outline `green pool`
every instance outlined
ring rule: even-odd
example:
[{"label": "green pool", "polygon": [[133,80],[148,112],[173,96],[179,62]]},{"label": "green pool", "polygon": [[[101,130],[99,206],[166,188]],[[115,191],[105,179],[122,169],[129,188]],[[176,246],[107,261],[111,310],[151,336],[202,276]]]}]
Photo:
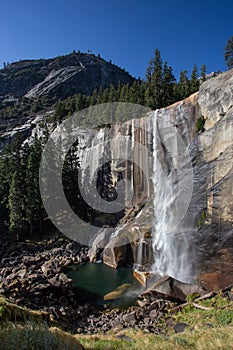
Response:
[{"label": "green pool", "polygon": [[[86,263],[79,265],[72,265],[66,268],[66,273],[72,280],[73,287],[80,302],[87,302],[93,304],[106,304],[110,307],[126,307],[134,304],[138,294],[139,294],[143,291],[143,287],[137,282],[133,276],[132,268],[125,268],[113,269],[102,263]],[[130,284],[122,298],[119,298],[105,301],[102,297],[124,284]]]}]

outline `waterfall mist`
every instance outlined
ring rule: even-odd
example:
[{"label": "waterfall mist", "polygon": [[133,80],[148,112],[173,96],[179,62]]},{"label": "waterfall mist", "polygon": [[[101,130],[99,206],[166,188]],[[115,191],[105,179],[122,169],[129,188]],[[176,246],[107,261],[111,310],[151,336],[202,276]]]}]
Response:
[{"label": "waterfall mist", "polygon": [[186,216],[192,195],[193,185],[193,175],[191,162],[188,150],[178,133],[175,126],[170,124],[169,120],[165,115],[159,116],[157,111],[155,111],[153,121],[153,135],[154,139],[153,148],[153,175],[154,197],[153,201],[154,209],[154,224],[152,230],[153,241],[154,263],[152,268],[153,272],[162,275],[168,275],[184,282],[191,282],[193,279],[193,262],[190,253],[190,241],[194,230],[191,223],[187,220]]}]

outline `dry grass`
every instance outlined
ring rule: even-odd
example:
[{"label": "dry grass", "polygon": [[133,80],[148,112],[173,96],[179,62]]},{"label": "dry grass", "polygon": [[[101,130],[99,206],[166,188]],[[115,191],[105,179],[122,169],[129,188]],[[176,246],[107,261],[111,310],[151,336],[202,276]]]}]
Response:
[{"label": "dry grass", "polygon": [[0,318],[2,325],[0,329],[0,350],[20,350],[24,349],[31,350],[77,350],[81,349],[80,342],[86,350],[166,350],[174,349],[179,350],[187,349],[202,350],[233,350],[233,303],[219,294],[212,298],[204,301],[198,301],[199,305],[205,306],[207,310],[199,309],[190,304],[174,315],[168,315],[175,323],[184,322],[190,326],[183,333],[175,334],[171,328],[166,336],[158,335],[133,329],[127,329],[117,333],[111,333],[104,335],[72,335],[61,330],[55,327],[49,327],[47,323],[43,321],[45,314],[38,312],[34,312],[17,306],[9,302],[6,298],[0,297]]},{"label": "dry grass", "polygon": [[180,350],[186,349],[205,350],[215,350],[219,349],[228,350],[233,350],[233,327],[226,327],[222,328],[207,328],[191,331],[186,331],[182,333],[169,336],[158,336],[141,331],[127,330],[121,333],[125,335],[131,339],[131,341],[123,340],[117,340],[116,335],[106,336],[86,336],[78,337],[79,340],[87,350],[115,350],[120,349],[124,350],[128,349],[135,350],[169,350],[173,349]]},{"label": "dry grass", "polygon": [[9,323],[0,329],[0,349],[3,350],[83,350],[82,346],[77,339],[71,335],[56,328],[49,328],[46,323],[41,323],[39,324],[28,321],[22,325],[17,325]]},{"label": "dry grass", "polygon": [[215,350],[219,349],[226,350],[233,350],[233,302],[226,297],[222,297],[221,292],[212,298],[198,302],[198,304],[210,310],[203,310],[196,307],[191,304],[181,309],[177,314],[168,316],[173,320],[174,324],[181,322],[187,323],[189,326],[183,333],[175,334],[172,328],[168,331],[168,336],[158,336],[150,333],[128,329],[121,333],[130,338],[129,340],[119,340],[116,333],[106,336],[79,336],[80,341],[87,350],[113,350],[117,349],[146,350],[169,350],[173,349],[180,350],[184,349],[207,350]]},{"label": "dry grass", "polygon": [[47,312],[30,310],[26,308],[16,305],[11,302],[6,298],[5,297],[0,295],[0,320],[1,322],[14,321],[25,321],[29,319],[36,321],[49,321],[49,315]]}]

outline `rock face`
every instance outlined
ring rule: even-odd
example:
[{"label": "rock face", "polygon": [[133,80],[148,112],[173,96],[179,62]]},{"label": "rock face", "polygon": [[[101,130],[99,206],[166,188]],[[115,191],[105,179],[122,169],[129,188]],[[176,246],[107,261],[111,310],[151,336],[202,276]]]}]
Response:
[{"label": "rock face", "polygon": [[44,96],[55,96],[56,99],[63,98],[79,93],[90,95],[95,88],[99,89],[101,85],[104,89],[112,84],[117,87],[118,82],[126,83],[130,83],[134,80],[128,73],[116,66],[92,54],[74,53],[72,54],[58,57],[53,59],[25,60],[13,63],[0,70],[0,98],[9,95],[16,97],[24,97],[32,98]]},{"label": "rock face", "polygon": [[[231,275],[233,280],[232,268],[233,256],[232,238],[233,234],[233,198],[232,194],[233,180],[233,71],[230,70],[204,82],[201,87],[199,92],[180,102],[156,112],[158,117],[176,127],[184,143],[189,151],[193,172],[193,190],[190,204],[179,231],[185,228],[186,232],[181,241],[177,245],[175,237],[171,250],[167,252],[171,258],[168,264],[175,266],[175,258],[186,254],[185,264],[190,265],[190,273],[193,279],[202,274],[204,284],[204,273],[211,272],[222,273],[226,272]],[[133,182],[134,196],[126,210],[126,216],[121,221],[122,226],[118,226],[116,233],[109,242],[108,238],[103,254],[103,261],[112,267],[117,267],[123,259],[125,252],[130,253],[125,247],[128,243],[131,248],[134,264],[141,264],[143,269],[148,271],[156,260],[156,254],[151,253],[151,245],[154,251],[153,241],[146,246],[146,237],[153,235],[154,217],[152,199],[154,191],[152,181],[148,183],[144,177],[137,174],[138,168],[136,157],[140,158],[139,163],[140,170],[151,166],[149,158],[135,154],[131,165],[127,170]],[[138,140],[150,150],[153,151],[153,137],[141,135],[138,139],[138,134],[143,133],[145,129],[152,130],[154,114],[153,112],[138,121],[132,120],[126,123],[128,130],[131,130],[130,137],[128,142],[132,144]],[[102,231],[101,239],[96,238],[90,255],[93,257],[100,241],[104,242],[104,236]],[[219,255],[222,248],[226,253],[226,258],[219,260],[217,266],[213,256]],[[166,163],[166,157],[161,146],[160,160],[164,169],[168,169]],[[202,131],[197,130],[198,121],[204,117],[205,123]],[[116,247],[118,239],[125,236],[124,247]],[[171,268],[173,278],[179,277],[179,271]],[[136,123],[143,126],[140,131],[135,132]],[[132,217],[127,215],[132,210]],[[206,276],[206,284],[210,278]],[[139,240],[145,240],[142,245]],[[144,254],[139,253],[143,248]],[[227,284],[231,283],[227,278]],[[212,280],[211,285],[215,285]],[[209,289],[213,288],[209,284]],[[107,131],[103,130],[103,134]]]}]

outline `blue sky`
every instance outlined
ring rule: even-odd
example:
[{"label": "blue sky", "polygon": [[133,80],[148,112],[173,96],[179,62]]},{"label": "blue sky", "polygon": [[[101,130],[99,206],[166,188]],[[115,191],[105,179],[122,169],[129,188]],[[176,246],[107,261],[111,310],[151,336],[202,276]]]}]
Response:
[{"label": "blue sky", "polygon": [[226,69],[223,56],[225,44],[228,38],[233,36],[233,0],[214,1],[206,0],[196,0],[191,2],[187,0],[169,0],[163,1],[143,0],[57,0],[53,1],[49,0],[13,0],[2,2],[0,10],[0,67],[5,62],[10,62],[28,58],[46,58],[69,53],[75,49],[84,52],[91,50],[96,54],[100,53],[102,57],[124,68],[134,76],[143,78],[149,60],[157,46],[160,50],[163,58],[173,67],[174,72],[178,77],[180,69],[186,69],[190,72],[195,62],[200,68],[202,63],[206,63],[208,72]]}]

